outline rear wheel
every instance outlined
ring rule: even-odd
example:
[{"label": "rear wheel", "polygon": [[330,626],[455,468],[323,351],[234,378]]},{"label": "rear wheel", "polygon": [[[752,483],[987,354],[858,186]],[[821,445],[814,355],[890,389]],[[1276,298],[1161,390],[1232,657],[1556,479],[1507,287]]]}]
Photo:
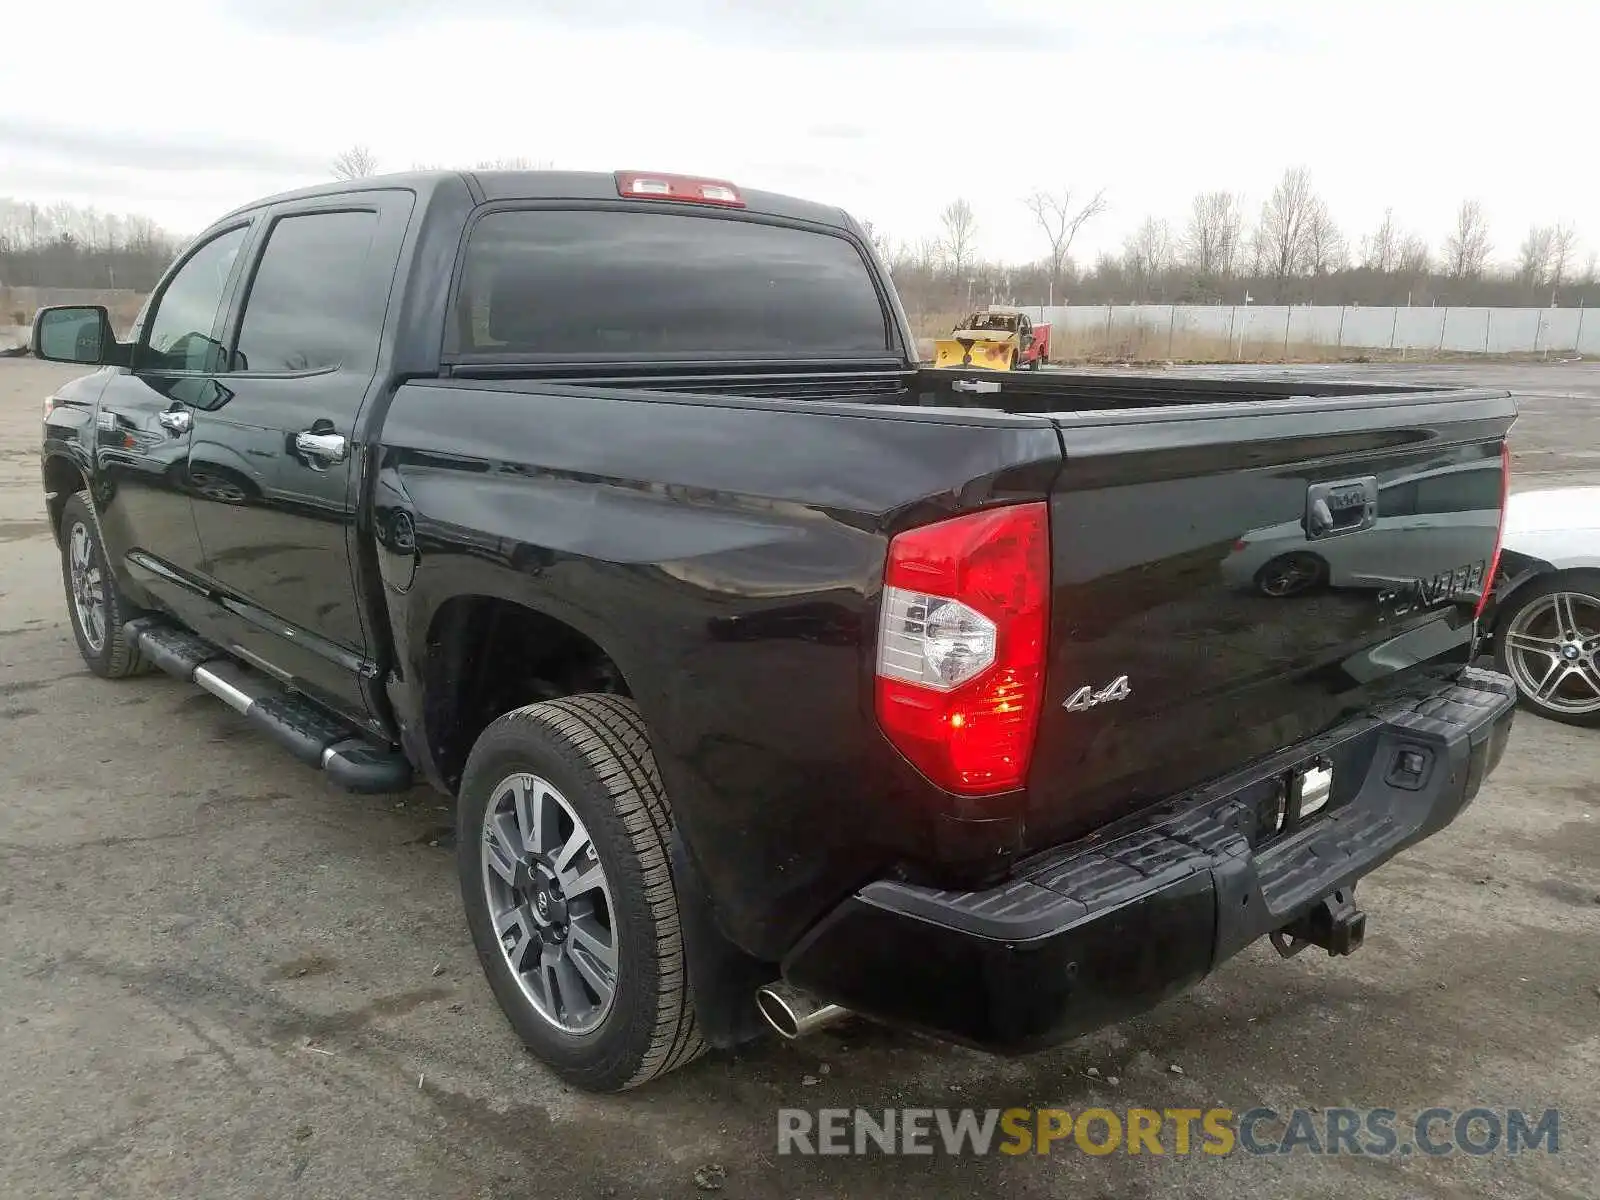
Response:
[{"label": "rear wheel", "polygon": [[146,667],[135,639],[124,633],[124,623],[139,613],[117,588],[101,536],[98,520],[87,491],[70,496],[63,507],[60,535],[63,577],[70,623],[81,655],[91,671],[104,678],[119,678],[141,673]]},{"label": "rear wheel", "polygon": [[1547,718],[1581,726],[1600,726],[1600,571],[1564,572],[1534,583],[1516,593],[1496,621],[1495,655],[1499,668],[1514,680],[1523,706]]},{"label": "rear wheel", "polygon": [[1328,579],[1327,565],[1319,556],[1303,552],[1291,552],[1274,558],[1260,568],[1255,577],[1256,586],[1263,595],[1276,598],[1285,598],[1305,593],[1324,585]]},{"label": "rear wheel", "polygon": [[692,1060],[705,1049],[695,1020],[667,851],[671,815],[642,720],[630,699],[595,693],[531,705],[496,719],[481,735],[469,758],[460,792],[458,869],[468,921],[488,981],[513,1027],[531,1051],[569,1082],[592,1091],[615,1091],[636,1086]]}]

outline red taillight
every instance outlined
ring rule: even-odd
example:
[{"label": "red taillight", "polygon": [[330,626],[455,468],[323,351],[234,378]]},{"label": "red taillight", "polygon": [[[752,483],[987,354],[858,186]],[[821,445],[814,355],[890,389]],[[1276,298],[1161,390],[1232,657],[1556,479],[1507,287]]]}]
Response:
[{"label": "red taillight", "polygon": [[996,793],[1020,787],[1026,780],[1043,695],[1049,600],[1048,514],[1045,502],[1033,502],[965,515],[899,534],[889,546],[876,660],[876,712],[882,730],[907,759],[942,789],[965,795]]},{"label": "red taillight", "polygon": [[670,174],[618,171],[615,176],[619,195],[625,198],[674,201],[744,209],[745,203],[736,186],[727,181]]},{"label": "red taillight", "polygon": [[1502,443],[1501,457],[1502,463],[1502,481],[1500,515],[1493,553],[1490,559],[1480,596],[1475,609],[1475,620],[1482,616],[1493,593],[1501,556],[1506,518],[1506,510],[1509,498],[1509,482],[1511,467],[1511,454],[1509,443]]}]

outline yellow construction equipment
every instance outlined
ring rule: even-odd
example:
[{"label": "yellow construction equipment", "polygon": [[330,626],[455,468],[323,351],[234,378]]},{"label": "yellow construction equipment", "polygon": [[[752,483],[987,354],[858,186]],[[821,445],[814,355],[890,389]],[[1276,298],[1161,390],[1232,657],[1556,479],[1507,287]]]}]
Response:
[{"label": "yellow construction equipment", "polygon": [[940,367],[973,367],[998,370],[1010,370],[1013,365],[1016,348],[1014,334],[1004,338],[989,336],[973,336],[975,331],[963,330],[947,338],[937,340],[935,366]]},{"label": "yellow construction equipment", "polygon": [[997,370],[1036,369],[1048,358],[1049,325],[1034,325],[1025,315],[1013,312],[983,312],[972,314],[947,337],[936,340],[935,366],[940,367],[973,368]]}]

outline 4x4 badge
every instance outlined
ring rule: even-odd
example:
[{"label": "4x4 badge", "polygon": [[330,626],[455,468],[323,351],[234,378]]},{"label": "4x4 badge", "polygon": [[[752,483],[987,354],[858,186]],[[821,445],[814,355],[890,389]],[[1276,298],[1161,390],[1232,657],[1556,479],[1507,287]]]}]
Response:
[{"label": "4x4 badge", "polygon": [[1064,707],[1071,712],[1086,711],[1100,704],[1122,700],[1132,694],[1127,675],[1122,675],[1097,691],[1086,685],[1079,688],[1064,702]]}]

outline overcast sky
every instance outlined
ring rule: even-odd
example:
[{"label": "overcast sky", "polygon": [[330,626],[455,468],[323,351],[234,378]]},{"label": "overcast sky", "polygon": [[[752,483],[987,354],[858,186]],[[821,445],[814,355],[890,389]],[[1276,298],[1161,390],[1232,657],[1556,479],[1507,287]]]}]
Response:
[{"label": "overcast sky", "polygon": [[1181,221],[1197,189],[1242,191],[1251,216],[1286,165],[1305,164],[1353,243],[1388,207],[1436,246],[1463,196],[1481,197],[1493,223],[1496,258],[1510,258],[1530,221],[1576,221],[1588,250],[1600,245],[1596,132],[1600,2],[1340,0],[1079,3],[1055,0],[144,0],[77,0],[9,5],[0,55],[0,195],[145,213],[177,232],[193,232],[236,203],[326,177],[329,158],[353,142],[369,145],[385,169],[517,155],[575,169],[639,168],[703,173],[839,204],[908,242],[935,232],[939,207],[961,195],[975,206],[985,255],[1030,260],[1043,249],[1019,200],[1033,188],[1107,189],[1111,210],[1086,229],[1074,257],[1117,246],[1146,213]]}]

